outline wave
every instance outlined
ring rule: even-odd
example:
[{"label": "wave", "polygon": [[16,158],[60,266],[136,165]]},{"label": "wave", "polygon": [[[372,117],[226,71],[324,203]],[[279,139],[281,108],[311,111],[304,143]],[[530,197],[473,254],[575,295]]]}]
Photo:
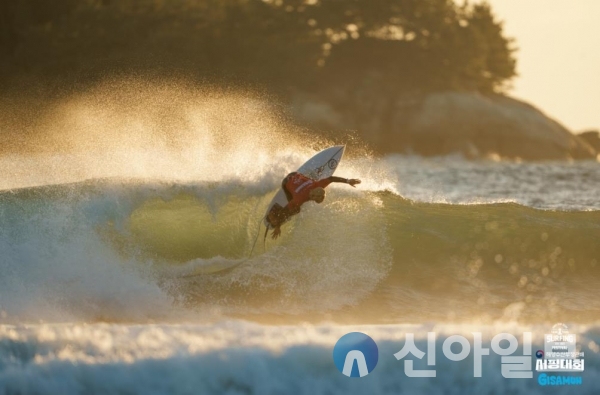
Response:
[{"label": "wave", "polygon": [[[0,325],[0,384],[5,393],[66,394],[97,393],[160,393],[185,394],[189,392],[218,394],[225,393],[366,394],[467,394],[482,393],[543,394],[566,393],[562,389],[539,385],[533,355],[530,360],[534,376],[529,379],[507,379],[502,376],[503,360],[492,350],[481,358],[481,378],[474,378],[473,353],[460,361],[449,361],[442,352],[442,344],[452,335],[462,335],[473,345],[473,332],[482,333],[482,346],[489,350],[491,339],[497,334],[510,333],[521,341],[524,332],[532,332],[532,350],[544,349],[544,337],[551,327],[546,325],[532,326],[503,325],[486,327],[469,325],[387,325],[352,326],[313,325],[281,326],[259,325],[242,321],[228,321],[207,325],[123,325],[101,324],[33,325],[14,327]],[[349,380],[336,369],[332,359],[332,350],[338,339],[350,330],[367,333],[377,343],[379,359],[375,370],[360,380]],[[600,390],[598,345],[600,341],[598,326],[573,326],[568,327],[585,355],[585,371],[571,377],[582,377],[583,385],[577,387],[577,394],[597,394]],[[392,356],[403,348],[406,334],[413,333],[416,347],[430,354],[426,332],[436,331],[436,366],[429,366],[414,357],[416,370],[436,370],[436,378],[425,381],[407,378],[404,372],[405,360],[397,360]],[[520,345],[514,356],[522,354]]]},{"label": "wave", "polygon": [[[251,258],[247,258],[258,235],[263,211],[277,186],[277,177],[268,175],[260,181],[230,180],[220,182],[176,183],[123,180],[92,180],[87,182],[13,190],[0,194],[0,251],[4,252],[0,265],[0,310],[10,320],[88,320],[131,321],[197,319],[225,316],[265,321],[334,320],[340,322],[397,322],[456,319],[553,321],[566,316],[579,322],[598,319],[599,306],[594,279],[598,274],[600,222],[599,211],[578,212],[539,210],[510,203],[460,205],[414,202],[374,184],[360,191],[342,186],[331,186],[327,201],[323,205],[306,204],[301,214],[284,227],[283,236],[276,241],[259,242]],[[198,274],[216,266],[236,268],[211,274]]]}]

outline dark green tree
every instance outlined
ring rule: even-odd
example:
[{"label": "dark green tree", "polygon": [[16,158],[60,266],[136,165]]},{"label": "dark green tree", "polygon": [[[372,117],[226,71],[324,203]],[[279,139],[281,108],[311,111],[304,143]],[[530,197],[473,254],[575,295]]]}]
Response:
[{"label": "dark green tree", "polygon": [[451,0],[90,0],[22,0],[21,2],[0,2],[0,50],[3,67],[0,71],[5,80],[18,75],[28,75],[35,80],[46,79],[90,81],[117,73],[187,76],[218,83],[259,85],[284,94],[292,89],[320,92],[355,92],[369,86],[391,99],[394,95],[448,89],[478,90],[482,92],[504,91],[515,74],[515,59],[511,41],[503,35],[501,24],[495,20],[490,6],[486,3],[458,6]]}]

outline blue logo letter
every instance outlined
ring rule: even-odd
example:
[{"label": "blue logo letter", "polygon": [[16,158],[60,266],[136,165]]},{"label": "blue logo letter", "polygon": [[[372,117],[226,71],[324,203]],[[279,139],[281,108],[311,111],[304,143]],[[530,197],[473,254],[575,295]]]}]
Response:
[{"label": "blue logo letter", "polygon": [[357,332],[351,332],[341,337],[336,344],[333,351],[333,356],[334,362],[338,370],[348,377],[363,377],[373,371],[377,364],[378,360],[378,349],[376,343],[370,337],[363,333]]}]

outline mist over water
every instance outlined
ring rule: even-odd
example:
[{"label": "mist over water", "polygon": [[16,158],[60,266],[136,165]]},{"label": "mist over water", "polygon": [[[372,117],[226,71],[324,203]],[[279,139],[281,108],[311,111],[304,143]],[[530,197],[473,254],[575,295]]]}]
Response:
[{"label": "mist over water", "polygon": [[110,80],[84,92],[67,94],[41,104],[18,98],[2,101],[2,111],[11,115],[0,119],[0,128],[4,139],[1,165],[10,176],[2,179],[1,189],[72,182],[93,178],[115,177],[176,180],[217,181],[234,177],[246,179],[264,173],[272,168],[271,154],[288,155],[288,160],[299,161],[320,143],[313,136],[309,145],[301,130],[287,122],[283,113],[270,103],[269,98],[243,90],[233,91],[189,84],[184,81],[159,82],[132,79]]}]

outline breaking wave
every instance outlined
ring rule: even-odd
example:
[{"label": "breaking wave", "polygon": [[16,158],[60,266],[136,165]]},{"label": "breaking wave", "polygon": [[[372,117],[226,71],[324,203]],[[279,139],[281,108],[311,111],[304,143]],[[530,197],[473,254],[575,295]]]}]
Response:
[{"label": "breaking wave", "polygon": [[[263,242],[261,222],[264,210],[277,187],[277,178],[267,177],[257,183],[232,180],[225,182],[181,183],[105,180],[6,191],[0,195],[0,248],[3,252],[0,300],[4,314],[15,319],[135,321],[226,316],[265,320],[332,319],[343,322],[404,322],[416,319],[549,319],[565,314],[582,321],[597,317],[598,306],[593,278],[598,275],[600,213],[539,210],[510,203],[460,205],[414,202],[389,191],[352,189],[344,185],[331,185],[327,200],[323,205],[309,204],[284,229],[281,239]],[[256,238],[260,239],[249,258]]]}]

